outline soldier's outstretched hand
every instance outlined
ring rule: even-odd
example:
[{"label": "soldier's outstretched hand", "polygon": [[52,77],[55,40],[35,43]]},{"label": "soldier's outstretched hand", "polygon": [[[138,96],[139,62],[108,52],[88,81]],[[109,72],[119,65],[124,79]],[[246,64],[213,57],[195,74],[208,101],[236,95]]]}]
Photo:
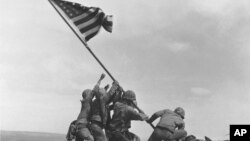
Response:
[{"label": "soldier's outstretched hand", "polygon": [[113,87],[114,85],[115,89],[119,90],[117,89],[120,89],[120,86],[118,81],[116,79],[113,83]]},{"label": "soldier's outstretched hand", "polygon": [[149,119],[149,118],[145,121],[150,124],[151,123],[152,123]]},{"label": "soldier's outstretched hand", "polygon": [[116,80],[112,83],[115,85],[119,86],[119,82]]},{"label": "soldier's outstretched hand", "polygon": [[103,80],[104,79],[106,75],[103,73],[102,72],[100,79],[101,80]]}]

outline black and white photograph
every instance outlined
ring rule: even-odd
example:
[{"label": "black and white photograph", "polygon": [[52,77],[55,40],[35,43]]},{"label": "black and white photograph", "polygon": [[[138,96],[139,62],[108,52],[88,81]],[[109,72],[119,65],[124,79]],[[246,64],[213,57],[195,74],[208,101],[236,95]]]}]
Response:
[{"label": "black and white photograph", "polygon": [[0,9],[0,103],[0,141],[7,141],[230,141],[246,141],[250,134],[250,11],[250,0],[244,0],[15,0],[1,0]]}]

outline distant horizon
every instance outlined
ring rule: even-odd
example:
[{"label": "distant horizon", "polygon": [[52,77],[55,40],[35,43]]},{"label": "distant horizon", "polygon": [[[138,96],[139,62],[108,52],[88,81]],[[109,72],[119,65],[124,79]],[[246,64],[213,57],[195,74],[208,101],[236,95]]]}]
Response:
[{"label": "distant horizon", "polygon": [[65,135],[67,134],[65,133],[66,134],[61,133],[47,132],[39,131],[41,132],[37,131],[29,131],[15,130],[3,130],[1,129],[0,131],[3,132],[19,132],[32,133],[38,133],[51,134]]},{"label": "distant horizon", "polygon": [[[25,131],[12,131],[4,130],[0,130],[2,132],[6,132],[11,133],[9,134],[16,132],[14,133],[27,134],[46,134],[49,135],[47,134],[54,135],[59,135],[65,137],[66,134],[56,133],[43,132],[39,132]],[[143,141],[148,139],[146,138],[141,138],[140,136],[140,139]],[[224,138],[226,139],[222,139],[224,140],[228,140],[230,138]],[[210,136],[209,138],[213,140],[212,136],[211,138]],[[199,139],[201,139],[200,137]]]}]

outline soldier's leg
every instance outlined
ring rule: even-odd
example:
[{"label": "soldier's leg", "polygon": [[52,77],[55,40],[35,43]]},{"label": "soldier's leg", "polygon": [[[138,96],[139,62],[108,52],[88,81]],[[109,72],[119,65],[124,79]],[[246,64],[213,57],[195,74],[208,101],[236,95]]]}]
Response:
[{"label": "soldier's leg", "polygon": [[71,140],[75,139],[76,129],[76,125],[72,123],[71,123],[68,130],[66,137],[67,141],[73,141]]},{"label": "soldier's leg", "polygon": [[77,136],[76,141],[81,141],[85,140],[90,141],[94,141],[94,139],[88,128],[80,128],[82,129],[78,129],[77,134]]},{"label": "soldier's leg", "polygon": [[149,139],[147,140],[150,141],[171,141],[175,140],[173,138],[173,134],[167,130],[157,127],[156,127],[154,131],[151,135]]},{"label": "soldier's leg", "polygon": [[156,128],[151,135],[148,140],[149,141],[162,141],[162,138],[161,140],[160,135],[158,129]]},{"label": "soldier's leg", "polygon": [[177,130],[172,134],[171,138],[172,140],[176,140],[181,139],[187,136],[187,132],[185,130],[181,129],[182,130]]},{"label": "soldier's leg", "polygon": [[92,123],[91,126],[91,130],[95,141],[107,141],[107,139],[103,130],[98,124]]},{"label": "soldier's leg", "polygon": [[111,133],[110,131],[110,136],[109,141],[130,141],[126,136],[125,134],[117,131],[112,131]]}]

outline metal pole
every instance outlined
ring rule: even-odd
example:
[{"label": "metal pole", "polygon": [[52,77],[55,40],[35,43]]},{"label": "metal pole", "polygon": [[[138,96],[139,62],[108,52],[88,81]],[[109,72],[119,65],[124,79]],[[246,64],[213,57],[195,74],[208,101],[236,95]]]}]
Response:
[{"label": "metal pole", "polygon": [[[50,3],[60,16],[70,28],[75,34],[86,48],[92,55],[96,60],[102,67],[110,77],[114,82],[115,80],[114,78],[111,74],[102,63],[93,52],[88,45],[77,33],[74,29],[64,17],[58,10],[55,6],[51,1],[52,0],[48,0]],[[153,128],[155,128],[153,124],[152,123],[149,125]],[[140,112],[141,110],[137,107],[136,105],[136,110],[137,108]]]},{"label": "metal pole", "polygon": [[[138,106],[134,104],[135,108],[141,113],[143,113],[145,112],[141,110]],[[151,123],[147,123],[154,129],[155,129],[155,126]]]},{"label": "metal pole", "polygon": [[77,33],[74,29],[65,18],[58,10],[55,6],[51,1],[52,0],[48,0],[53,7],[65,22],[75,34],[79,39],[82,43],[92,55],[96,60],[102,67],[110,77],[114,82],[115,80],[114,78],[111,74],[102,63],[93,52],[88,45]]}]

